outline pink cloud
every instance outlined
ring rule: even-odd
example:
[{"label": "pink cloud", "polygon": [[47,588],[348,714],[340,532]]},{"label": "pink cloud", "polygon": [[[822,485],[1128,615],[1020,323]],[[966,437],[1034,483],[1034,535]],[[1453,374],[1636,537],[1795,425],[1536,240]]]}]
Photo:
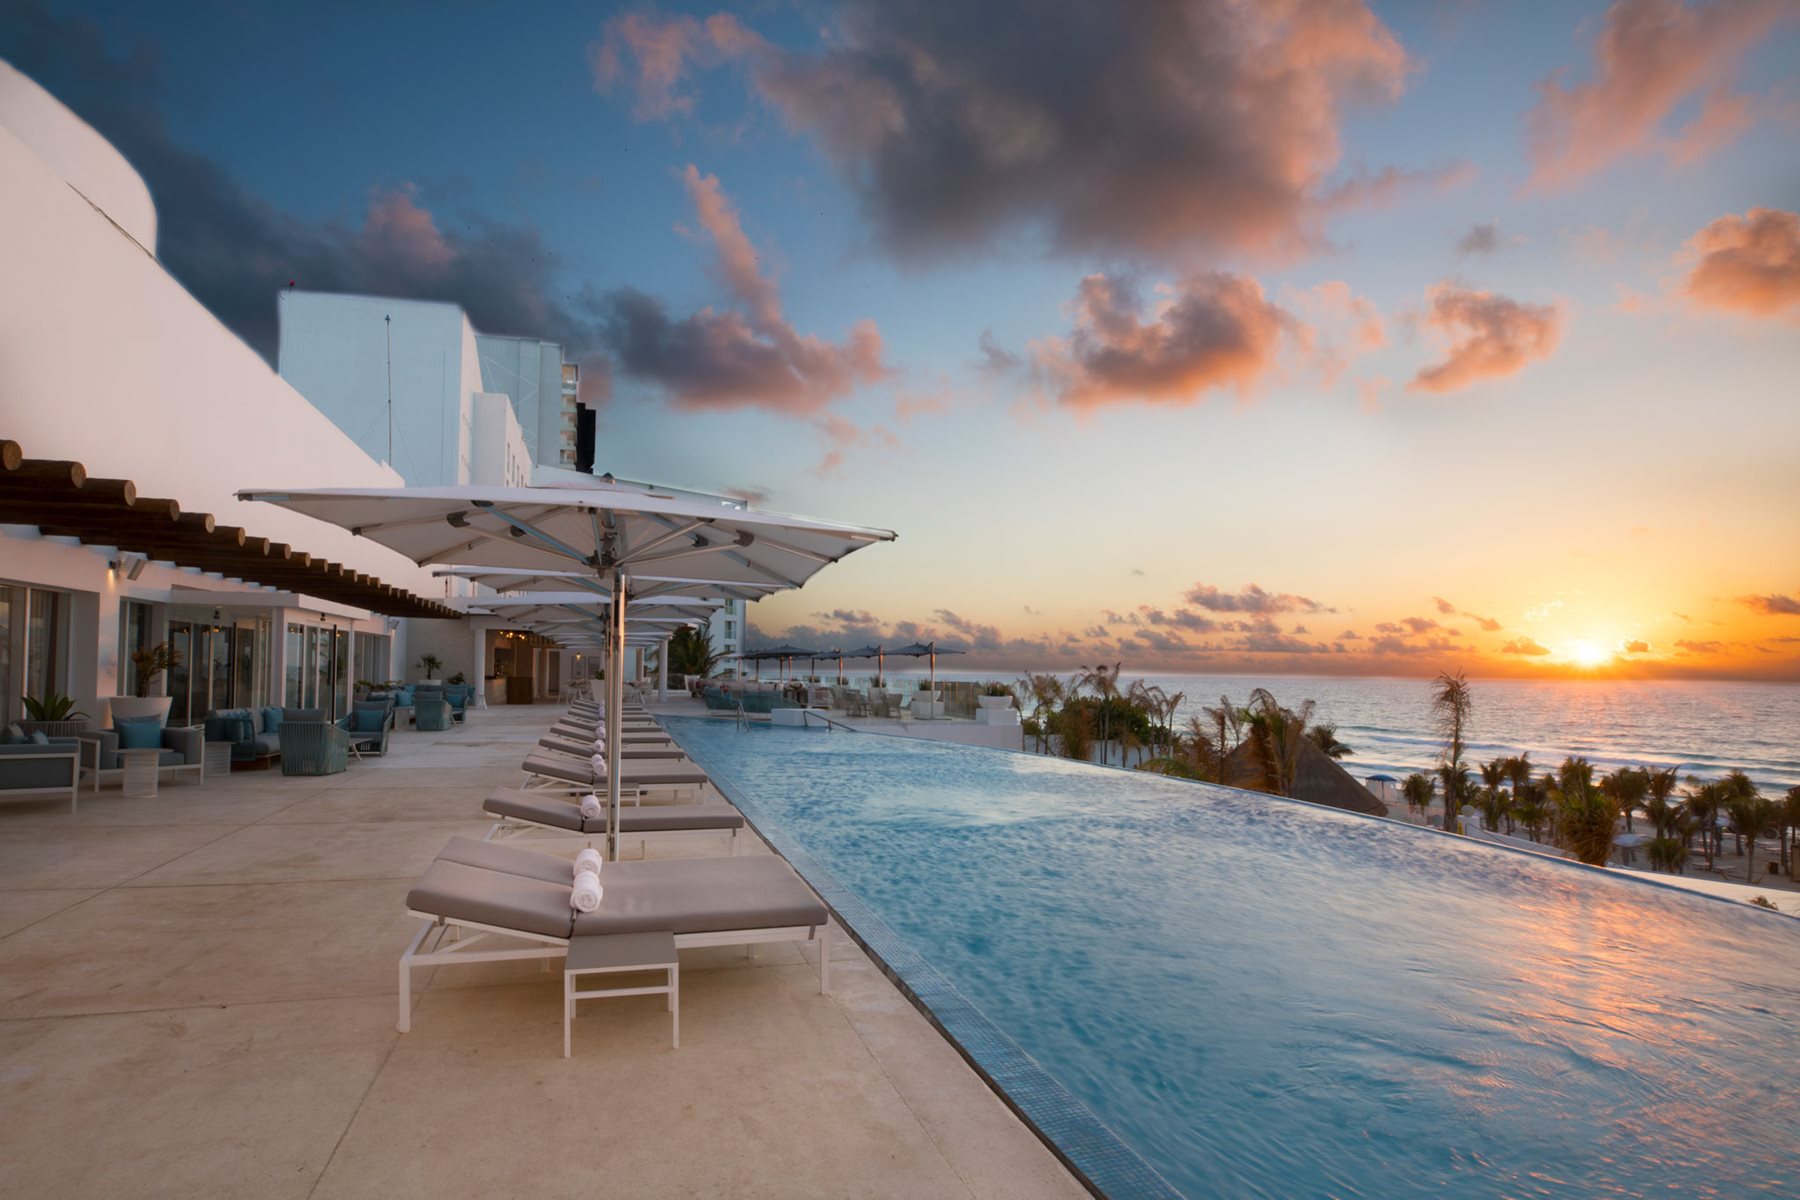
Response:
[{"label": "pink cloud", "polygon": [[[1595,50],[1591,80],[1565,87],[1560,73],[1540,84],[1541,98],[1526,118],[1533,169],[1531,187],[1562,189],[1635,153],[1661,152],[1679,165],[1698,161],[1738,136],[1754,119],[1753,104],[1731,90],[1742,58],[1794,9],[1791,5],[1767,0],[1725,0],[1689,5],[1676,0],[1619,0],[1609,8]],[[1699,112],[1686,126],[1667,136],[1663,127],[1678,107],[1698,96]]]},{"label": "pink cloud", "polygon": [[1428,291],[1428,309],[1422,322],[1441,335],[1446,344],[1444,361],[1421,368],[1407,389],[1441,393],[1460,389],[1484,379],[1506,377],[1553,353],[1560,339],[1565,318],[1557,306],[1522,303],[1494,293],[1470,290],[1448,282],[1434,286]]},{"label": "pink cloud", "polygon": [[1777,594],[1741,596],[1739,601],[1754,612],[1764,615],[1800,616],[1800,597]]},{"label": "pink cloud", "polygon": [[685,16],[664,18],[652,13],[626,13],[607,22],[602,39],[588,46],[588,58],[595,89],[605,95],[623,84],[629,84],[634,94],[633,116],[640,121],[663,119],[693,112],[697,97],[682,88],[694,68],[707,68],[762,48],[762,40],[730,14],[720,12],[701,21]]},{"label": "pink cloud", "polygon": [[1033,376],[1062,403],[1084,410],[1127,401],[1188,405],[1197,403],[1211,390],[1228,387],[1248,396],[1275,366],[1283,344],[1300,336],[1302,326],[1290,313],[1266,299],[1257,281],[1225,272],[1203,271],[1185,276],[1172,297],[1158,304],[1146,320],[1136,285],[1129,277],[1094,274],[1083,279],[1077,289],[1075,328],[1068,337],[1041,339],[1030,347]]},{"label": "pink cloud", "polygon": [[716,256],[714,268],[724,286],[748,312],[707,308],[680,320],[671,319],[659,300],[627,288],[608,296],[602,310],[605,337],[626,372],[662,386],[676,407],[691,409],[758,408],[788,416],[813,417],[858,386],[882,381],[892,373],[882,362],[883,342],[874,321],[857,321],[841,345],[798,332],[784,319],[777,284],[762,270],[760,257],[744,231],[738,214],[715,176],[703,175],[691,164],[681,175],[702,231],[710,240]]},{"label": "pink cloud", "polygon": [[1505,642],[1500,651],[1503,655],[1540,656],[1547,655],[1552,651],[1527,635]]},{"label": "pink cloud", "polygon": [[1685,282],[1685,293],[1693,303],[1709,308],[1769,317],[1800,305],[1800,213],[1753,207],[1744,216],[1726,215],[1710,223],[1690,240],[1685,251],[1695,262]]}]

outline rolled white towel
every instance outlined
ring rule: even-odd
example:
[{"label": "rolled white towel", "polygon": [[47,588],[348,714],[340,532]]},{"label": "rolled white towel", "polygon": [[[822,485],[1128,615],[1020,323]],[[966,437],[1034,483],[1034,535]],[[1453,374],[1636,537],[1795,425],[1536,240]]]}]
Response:
[{"label": "rolled white towel", "polygon": [[591,763],[593,770],[596,774],[603,774],[605,770],[605,757],[601,754],[597,753],[591,756]]},{"label": "rolled white towel", "polygon": [[580,813],[584,819],[593,820],[601,820],[605,813],[605,803],[592,792],[580,798],[579,807]]},{"label": "rolled white towel", "polygon": [[[574,860],[574,873],[579,874],[584,870],[588,870],[597,875],[602,871],[603,859],[599,852],[591,847],[587,847],[580,851]],[[594,799],[593,796],[586,799]]]},{"label": "rolled white towel", "polygon": [[571,907],[581,913],[591,913],[599,907],[604,892],[598,874],[590,871],[583,871],[575,875],[571,891]]}]

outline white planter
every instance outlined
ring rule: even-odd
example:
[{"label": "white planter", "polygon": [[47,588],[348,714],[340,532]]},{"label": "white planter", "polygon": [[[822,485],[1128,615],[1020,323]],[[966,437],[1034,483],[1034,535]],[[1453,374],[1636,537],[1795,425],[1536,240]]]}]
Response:
[{"label": "white planter", "polygon": [[150,716],[157,716],[165,726],[173,697],[165,696],[138,697],[134,696],[115,696],[108,699],[110,710],[110,721],[114,723],[121,719],[132,719]]},{"label": "white planter", "polygon": [[943,703],[935,698],[927,698],[928,693],[919,693],[910,706],[911,715],[916,719],[940,719],[943,715]]},{"label": "white planter", "polygon": [[993,696],[984,694],[978,697],[978,702],[981,709],[988,710],[1009,709],[1013,707],[1013,696]]}]

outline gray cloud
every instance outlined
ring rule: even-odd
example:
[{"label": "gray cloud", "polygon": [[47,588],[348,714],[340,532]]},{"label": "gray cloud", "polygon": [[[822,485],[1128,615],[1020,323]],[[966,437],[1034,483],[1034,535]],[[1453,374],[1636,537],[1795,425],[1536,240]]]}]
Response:
[{"label": "gray cloud", "polygon": [[1270,613],[1300,612],[1315,613],[1337,611],[1309,598],[1293,594],[1271,593],[1253,582],[1238,593],[1223,592],[1216,585],[1197,584],[1184,595],[1188,603],[1207,610],[1217,612]]},{"label": "gray cloud", "polygon": [[120,57],[109,52],[103,30],[87,20],[64,21],[30,0],[18,0],[0,13],[0,44],[12,65],[38,81],[112,142],[146,180],[159,213],[159,260],[202,304],[260,354],[273,363],[278,339],[277,295],[291,280],[306,289],[365,293],[459,303],[479,330],[558,339],[581,365],[584,400],[604,400],[610,375],[597,350],[594,317],[558,284],[559,258],[535,229],[465,212],[450,220],[422,205],[417,191],[404,182],[371,189],[362,224],[301,219],[254,194],[211,159],[174,141],[161,112],[167,92],[154,46],[139,45]]}]

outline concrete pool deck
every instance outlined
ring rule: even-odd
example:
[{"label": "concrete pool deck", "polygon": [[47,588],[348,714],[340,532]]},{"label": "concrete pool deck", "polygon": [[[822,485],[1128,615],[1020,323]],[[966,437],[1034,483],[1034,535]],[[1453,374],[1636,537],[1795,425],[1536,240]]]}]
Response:
[{"label": "concrete pool deck", "polygon": [[[396,733],[390,754],[325,778],[236,771],[227,779],[169,781],[154,800],[124,800],[115,788],[83,793],[77,816],[52,797],[0,804],[0,1128],[0,1192],[9,1195],[465,1196],[480,1195],[1082,1197],[1087,1192],[841,931],[833,942],[833,995],[818,996],[816,953],[793,944],[682,952],[682,1049],[671,1051],[660,997],[589,1002],[576,1026],[574,1058],[560,1058],[560,974],[529,963],[417,973],[413,1032],[395,1033],[395,962],[416,925],[402,911],[408,886],[452,834],[482,835],[479,801],[489,788],[518,781],[517,764],[556,710],[550,705],[473,711],[466,729]],[[650,857],[722,853],[706,839],[649,837]]]}]

